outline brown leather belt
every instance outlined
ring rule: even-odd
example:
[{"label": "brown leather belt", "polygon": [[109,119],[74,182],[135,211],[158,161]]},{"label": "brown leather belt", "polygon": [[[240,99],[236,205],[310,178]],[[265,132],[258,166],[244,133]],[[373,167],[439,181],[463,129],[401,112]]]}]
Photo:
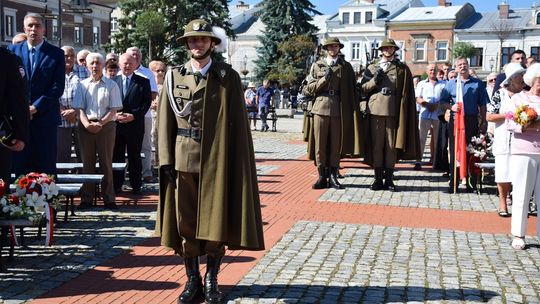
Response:
[{"label": "brown leather belt", "polygon": [[336,90],[323,90],[325,91],[321,91],[319,95],[334,96],[338,96],[340,95],[340,91]]},{"label": "brown leather belt", "polygon": [[199,140],[201,139],[202,131],[200,128],[178,128],[177,131],[177,135],[187,137],[189,137],[195,140]]}]

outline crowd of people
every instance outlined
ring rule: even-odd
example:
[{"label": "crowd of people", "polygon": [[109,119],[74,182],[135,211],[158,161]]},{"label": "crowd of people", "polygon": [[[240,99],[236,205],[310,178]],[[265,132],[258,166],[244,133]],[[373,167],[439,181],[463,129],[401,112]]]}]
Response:
[{"label": "crowd of people", "polygon": [[[12,172],[18,175],[34,171],[56,174],[56,163],[76,160],[83,163],[82,173],[95,173],[97,161],[104,176],[102,184],[104,208],[116,209],[116,195],[123,190],[125,172],[112,170],[112,162],[126,162],[132,195],[140,195],[143,182],[154,182],[153,163],[159,163],[160,200],[157,228],[164,244],[184,257],[188,283],[179,300],[185,302],[204,297],[208,302],[217,303],[222,299],[217,284],[217,275],[225,247],[259,250],[264,247],[256,173],[250,125],[257,130],[257,119],[261,121],[260,131],[268,132],[267,116],[270,110],[279,106],[295,108],[300,94],[310,100],[305,118],[304,137],[308,143],[308,154],[319,172],[312,189],[345,188],[340,182],[340,159],[360,157],[374,169],[371,191],[400,191],[394,180],[395,164],[401,160],[412,160],[416,171],[428,165],[449,177],[448,192],[455,193],[463,183],[469,192],[475,188],[475,180],[466,164],[468,157],[462,146],[481,133],[491,132],[494,138],[495,176],[499,194],[499,216],[508,217],[508,198],[512,192],[512,247],[523,250],[528,205],[533,193],[540,193],[540,123],[536,118],[524,124],[521,115],[508,115],[526,107],[529,115],[540,112],[540,65],[520,50],[514,52],[503,73],[488,75],[485,82],[476,77],[465,57],[457,57],[453,64],[428,63],[425,79],[413,76],[408,66],[397,58],[398,45],[391,39],[385,39],[377,49],[382,55],[370,63],[359,79],[340,52],[344,45],[336,38],[327,38],[321,45],[326,54],[313,63],[301,89],[295,86],[274,87],[265,79],[260,87],[251,82],[244,89],[238,74],[228,65],[212,60],[211,53],[222,40],[204,19],[190,21],[178,42],[189,50],[192,58],[183,65],[171,68],[161,61],[151,61],[148,68],[142,65],[142,53],[137,47],[130,47],[122,54],[101,54],[83,50],[76,53],[72,46],[55,47],[45,40],[44,18],[38,14],[27,14],[24,19],[24,35],[19,35],[9,48],[13,53],[2,49],[2,71],[4,100],[11,102],[3,114],[13,119],[13,135],[4,141],[0,153],[9,162],[0,164],[2,178],[8,180]],[[95,194],[93,186],[85,184],[81,191],[81,208],[89,207]],[[208,267],[203,286],[198,257],[206,254]],[[421,163],[429,133],[431,137],[429,162]]]}]

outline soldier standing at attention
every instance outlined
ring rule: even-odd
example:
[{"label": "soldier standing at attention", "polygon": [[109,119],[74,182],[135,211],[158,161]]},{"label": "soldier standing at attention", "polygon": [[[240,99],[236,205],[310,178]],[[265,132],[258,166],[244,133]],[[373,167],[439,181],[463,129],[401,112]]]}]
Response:
[{"label": "soldier standing at attention", "polygon": [[351,65],[338,55],[343,45],[338,38],[330,37],[324,42],[323,47],[327,54],[312,65],[307,85],[303,88],[303,94],[314,97],[311,113],[313,115],[308,143],[308,151],[311,159],[315,160],[319,175],[312,189],[320,189],[330,187],[337,189],[345,189],[338,180],[338,173],[340,157],[357,155],[359,146],[355,140],[358,134],[358,129],[356,123],[359,119],[354,119],[354,115],[358,115],[355,87],[355,76]]},{"label": "soldier standing at attention", "polygon": [[[257,184],[253,145],[245,110],[241,80],[239,75],[230,65],[212,60],[211,54],[224,38],[216,37],[215,30],[206,20],[197,19],[190,22],[185,28],[184,35],[177,40],[189,50],[191,59],[183,65],[172,68],[166,75],[159,103],[158,145],[160,165],[160,200],[155,232],[161,237],[161,243],[183,257],[187,278],[185,288],[178,299],[179,303],[197,303],[204,300],[208,303],[221,303],[222,295],[218,287],[217,277],[225,249],[264,250],[264,245],[259,193]],[[207,267],[203,286],[199,268],[199,256],[206,256]]]},{"label": "soldier standing at attention", "polygon": [[365,71],[361,88],[362,94],[367,97],[367,112],[369,116],[369,129],[367,133],[370,139],[365,142],[364,153],[364,161],[375,169],[375,179],[370,188],[375,191],[384,190],[398,191],[393,180],[394,166],[399,159],[415,160],[420,152],[418,125],[418,117],[416,113],[416,106],[413,79],[409,68],[395,57],[395,53],[399,48],[392,39],[385,39],[380,45],[379,50],[382,54],[381,58],[369,65]]}]

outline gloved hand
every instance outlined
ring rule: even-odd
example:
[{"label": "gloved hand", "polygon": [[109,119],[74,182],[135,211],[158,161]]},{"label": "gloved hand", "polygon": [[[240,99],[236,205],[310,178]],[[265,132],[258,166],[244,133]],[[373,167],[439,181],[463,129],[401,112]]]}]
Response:
[{"label": "gloved hand", "polygon": [[325,77],[326,80],[329,80],[333,74],[333,71],[330,67],[325,73],[324,77]]},{"label": "gloved hand", "polygon": [[161,169],[163,173],[167,178],[171,184],[176,185],[177,172],[176,171],[173,165],[163,165],[161,168]]},{"label": "gloved hand", "polygon": [[384,71],[380,68],[378,68],[375,73],[373,77],[375,84],[379,85],[380,84],[382,83],[383,79]]}]

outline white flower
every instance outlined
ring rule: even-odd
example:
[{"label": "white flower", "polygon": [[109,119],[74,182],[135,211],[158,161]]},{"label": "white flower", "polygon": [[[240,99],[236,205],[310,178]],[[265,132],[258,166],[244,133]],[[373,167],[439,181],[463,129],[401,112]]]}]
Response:
[{"label": "white flower", "polygon": [[7,206],[5,206],[2,208],[2,212],[4,213],[8,213],[10,210],[11,209]]},{"label": "white flower", "polygon": [[34,209],[38,212],[43,212],[45,209],[46,204],[45,197],[44,195],[40,195],[36,192],[31,193],[33,194],[27,194],[26,197],[27,198],[26,205],[30,207],[34,207]]},{"label": "white flower", "polygon": [[525,121],[525,123],[529,121],[529,118],[526,112],[521,112],[520,114],[520,118],[524,123]]},{"label": "white flower", "polygon": [[6,206],[7,204],[7,199],[4,197],[3,196],[0,200],[0,206]]}]

